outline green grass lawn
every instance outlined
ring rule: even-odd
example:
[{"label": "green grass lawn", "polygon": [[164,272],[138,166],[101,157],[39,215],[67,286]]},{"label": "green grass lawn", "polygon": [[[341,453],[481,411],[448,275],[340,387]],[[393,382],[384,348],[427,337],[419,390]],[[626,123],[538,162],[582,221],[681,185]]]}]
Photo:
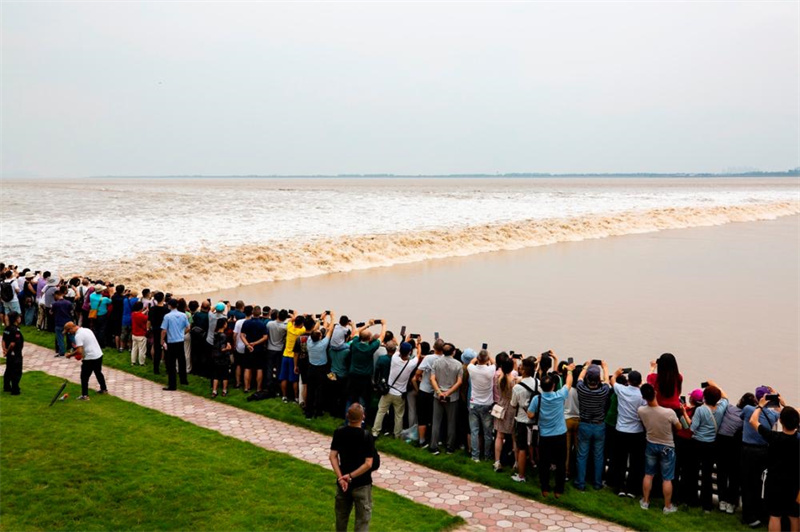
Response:
[{"label": "green grass lawn", "polygon": [[[335,489],[331,471],[246,443],[114,397],[93,395],[90,403],[69,400],[47,407],[62,381],[38,371],[23,375],[21,396],[0,395],[0,425],[3,431],[0,452],[0,530],[333,530],[334,524],[333,504]],[[374,490],[373,530],[443,530],[463,522],[460,518],[429,508],[384,490]],[[69,384],[66,390],[73,399],[81,393],[78,384]]]},{"label": "green grass lawn", "polygon": [[[590,516],[616,522],[633,529],[660,531],[689,530],[726,531],[735,530],[751,530],[746,526],[741,524],[739,512],[733,516],[716,511],[705,515],[701,509],[682,506],[677,514],[665,516],[660,511],[663,501],[653,499],[651,510],[645,512],[639,508],[638,500],[619,498],[608,489],[595,491],[590,487],[583,493],[568,485],[565,495],[556,502],[552,497],[547,500],[548,504],[580,512]],[[541,501],[538,479],[529,472],[527,484],[521,484],[513,482],[508,471],[497,473],[493,471],[490,463],[475,464],[463,453],[436,456],[398,440],[382,438],[376,442],[379,450],[410,461],[492,487],[515,493]],[[249,402],[240,390],[233,390],[229,397],[215,399],[237,407],[325,434],[332,434],[341,421],[327,416],[309,421],[305,419],[302,411],[294,404],[285,404],[279,399]],[[104,364],[159,383],[166,383],[166,375],[152,375],[152,365],[143,367],[131,367],[128,353],[119,353],[113,349],[105,349]],[[23,327],[26,340],[52,349],[54,342],[52,334],[41,332],[32,327]],[[189,375],[190,386],[181,388],[197,395],[208,396],[210,389],[209,380]]]}]

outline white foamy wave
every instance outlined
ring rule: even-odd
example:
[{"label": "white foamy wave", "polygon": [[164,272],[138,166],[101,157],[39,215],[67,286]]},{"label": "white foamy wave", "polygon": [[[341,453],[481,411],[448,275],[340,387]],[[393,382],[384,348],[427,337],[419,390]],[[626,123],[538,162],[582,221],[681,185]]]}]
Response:
[{"label": "white foamy wave", "polygon": [[369,235],[351,239],[335,238],[320,238],[309,240],[290,240],[260,245],[239,245],[203,248],[196,251],[172,254],[164,253],[148,253],[117,261],[88,261],[86,271],[96,276],[133,286],[167,289],[175,293],[187,294],[204,292],[260,282],[282,280],[428,260],[575,241],[675,229],[774,219],[781,216],[800,214],[800,200],[747,205],[667,208],[562,218],[530,219],[505,223],[475,225],[467,227],[426,229]]}]

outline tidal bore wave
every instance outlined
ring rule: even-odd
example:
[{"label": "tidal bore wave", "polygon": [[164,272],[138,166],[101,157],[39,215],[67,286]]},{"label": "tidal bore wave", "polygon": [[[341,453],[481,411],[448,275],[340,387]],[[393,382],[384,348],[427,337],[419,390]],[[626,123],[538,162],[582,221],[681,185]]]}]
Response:
[{"label": "tidal bore wave", "polygon": [[106,262],[87,265],[92,276],[139,288],[147,287],[185,294],[205,292],[260,282],[292,279],[330,273],[389,266],[426,260],[470,255],[492,251],[511,250],[557,243],[674,229],[720,225],[733,222],[768,220],[783,216],[800,214],[800,201],[731,206],[672,208],[564,218],[531,219],[507,223],[370,235],[346,236],[305,241],[266,242],[255,246],[223,246],[213,249],[205,247],[190,253],[172,254],[146,254],[111,264]]}]

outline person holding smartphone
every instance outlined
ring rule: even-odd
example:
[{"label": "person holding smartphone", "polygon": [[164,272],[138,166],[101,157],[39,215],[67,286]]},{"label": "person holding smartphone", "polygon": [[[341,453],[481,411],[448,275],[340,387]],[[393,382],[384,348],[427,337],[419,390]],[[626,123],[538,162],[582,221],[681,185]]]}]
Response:
[{"label": "person holding smartphone", "polygon": [[578,394],[579,414],[577,463],[577,473],[574,486],[580,490],[585,490],[586,482],[586,471],[590,453],[593,457],[594,471],[592,477],[594,488],[598,490],[602,488],[602,476],[604,461],[605,428],[604,424],[606,403],[610,394],[610,388],[606,382],[608,371],[606,363],[602,360],[600,366],[592,364],[587,360],[578,378],[576,389]]}]

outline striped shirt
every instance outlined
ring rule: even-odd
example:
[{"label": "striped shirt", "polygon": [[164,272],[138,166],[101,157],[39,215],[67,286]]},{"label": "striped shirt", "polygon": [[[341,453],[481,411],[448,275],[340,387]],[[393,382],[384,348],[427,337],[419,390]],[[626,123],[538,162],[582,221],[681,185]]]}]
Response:
[{"label": "striped shirt", "polygon": [[578,397],[580,416],[580,421],[584,423],[599,424],[603,422],[605,417],[607,399],[611,390],[607,384],[601,384],[598,388],[594,389],[589,388],[583,380],[579,380],[576,386]]}]

